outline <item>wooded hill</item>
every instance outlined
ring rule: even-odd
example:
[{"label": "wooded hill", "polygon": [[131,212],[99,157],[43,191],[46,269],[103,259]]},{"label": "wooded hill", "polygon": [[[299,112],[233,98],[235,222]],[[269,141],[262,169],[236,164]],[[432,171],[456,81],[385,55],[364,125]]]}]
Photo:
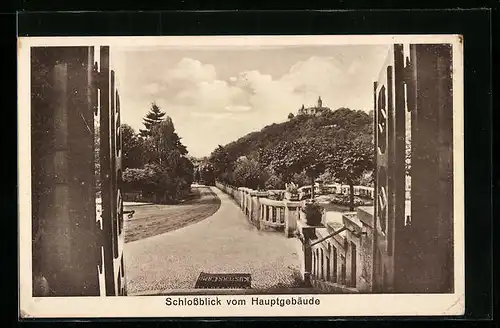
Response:
[{"label": "wooded hill", "polygon": [[[320,115],[289,115],[289,121],[269,125],[258,131],[250,133],[224,146],[220,146],[210,155],[210,161],[214,167],[216,177],[220,180],[236,185],[252,184],[261,187],[271,187],[274,183],[262,182],[271,179],[278,185],[282,187],[284,183],[297,179],[296,175],[304,175],[313,180],[323,174],[327,174],[336,180],[349,184],[358,183],[363,174],[373,169],[373,140],[372,136],[373,124],[373,110],[369,113],[359,110],[351,110],[347,108],[340,108],[333,111],[328,111]],[[238,176],[238,169],[241,165],[242,160],[256,162],[252,165],[245,164],[241,170],[245,172],[243,181]],[[265,173],[253,174],[246,172],[253,166]]]},{"label": "wooded hill", "polygon": [[320,116],[304,115],[295,116],[287,122],[270,124],[259,131],[250,133],[224,146],[228,154],[230,159],[235,160],[241,156],[245,156],[249,158],[259,159],[259,149],[261,155],[259,160],[263,160],[269,164],[269,159],[263,159],[264,154],[272,154],[274,149],[286,142],[300,141],[309,142],[314,142],[314,140],[322,140],[336,144],[341,140],[362,138],[368,141],[372,141],[373,119],[373,110],[369,113],[359,110],[351,110],[347,108],[340,108],[336,110],[327,112]]}]

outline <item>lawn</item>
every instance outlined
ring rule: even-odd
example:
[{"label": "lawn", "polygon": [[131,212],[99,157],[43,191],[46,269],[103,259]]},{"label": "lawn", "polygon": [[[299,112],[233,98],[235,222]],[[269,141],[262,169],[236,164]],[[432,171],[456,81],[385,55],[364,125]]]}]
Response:
[{"label": "lawn", "polygon": [[164,205],[154,204],[140,205],[124,206],[124,210],[134,210],[135,212],[131,219],[124,215],[125,221],[124,225],[125,229],[125,242],[129,242],[153,236],[175,230],[200,221],[214,214],[219,208],[221,203],[219,197],[207,187],[192,188],[192,193],[188,199],[180,204],[172,205]]}]

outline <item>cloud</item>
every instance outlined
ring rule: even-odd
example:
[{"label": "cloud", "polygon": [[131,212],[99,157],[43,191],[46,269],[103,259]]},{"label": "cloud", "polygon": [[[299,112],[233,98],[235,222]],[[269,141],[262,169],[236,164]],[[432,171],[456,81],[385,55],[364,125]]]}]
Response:
[{"label": "cloud", "polygon": [[234,106],[227,106],[224,108],[228,111],[235,112],[246,112],[251,110],[253,108],[249,106],[236,105],[232,105]]},{"label": "cloud", "polygon": [[159,93],[160,89],[160,85],[157,83],[151,83],[146,85],[145,84],[144,89],[143,87],[145,93],[150,94],[155,94]]},{"label": "cloud", "polygon": [[333,57],[311,57],[307,60],[296,62],[282,77],[276,77],[254,70],[241,72],[235,79],[231,79],[233,85],[241,90],[247,97],[247,105],[260,114],[264,113],[270,120],[283,120],[289,112],[294,112],[304,103],[306,107],[314,105],[318,97],[321,96],[326,106],[331,105],[334,109],[336,104],[341,104],[337,93],[345,82],[346,72],[339,66],[339,62]]},{"label": "cloud", "polygon": [[[214,65],[204,63],[192,58],[182,58],[175,66],[164,73],[162,80],[151,83],[144,87],[145,92],[156,97],[162,97],[178,108],[196,108],[196,112],[217,113],[230,112],[248,115],[254,112],[256,120],[264,114],[271,120],[282,120],[290,112],[294,112],[303,104],[311,107],[320,95],[326,105],[335,108],[336,104],[341,104],[338,92],[345,83],[348,74],[343,67],[349,68],[353,66],[341,65],[335,57],[323,57],[313,56],[306,60],[295,62],[283,76],[272,76],[256,70],[243,71],[236,75],[227,78],[227,80],[219,79]],[[222,116],[206,115],[209,117],[224,117]]]},{"label": "cloud", "polygon": [[189,115],[194,118],[213,119],[217,120],[224,119],[230,119],[237,120],[241,117],[234,115],[234,113],[228,112],[223,113],[211,112],[190,112]]},{"label": "cloud", "polygon": [[353,74],[357,73],[361,66],[361,65],[358,61],[354,61],[356,62],[351,63],[347,72],[349,74]]},{"label": "cloud", "polygon": [[[307,107],[315,104],[320,95],[323,100],[323,105],[335,109],[344,106],[354,109],[370,109],[372,105],[372,85],[374,77],[378,76],[386,51],[375,60],[374,56],[358,57],[348,56],[338,59],[328,55],[307,57],[303,60],[296,61],[286,69],[280,69],[281,75],[265,73],[266,65],[259,69],[245,70],[240,68],[249,66],[238,64],[240,69],[217,66],[191,58],[185,57],[165,67],[160,59],[154,67],[145,67],[140,70],[150,69],[147,73],[141,71],[135,75],[144,77],[130,82],[129,101],[123,101],[125,107],[129,108],[126,121],[135,121],[138,127],[142,127],[142,118],[151,101],[156,101],[160,106],[174,121],[179,132],[191,152],[198,155],[208,152],[219,144],[224,144],[274,122],[286,121],[289,112],[295,113],[303,104]],[[226,62],[214,61],[215,65],[226,65]],[[216,67],[222,68],[218,72]]]},{"label": "cloud", "polygon": [[176,67],[168,72],[167,79],[174,80],[190,80],[194,82],[201,82],[205,81],[209,82],[215,80],[217,76],[215,68],[213,65],[206,64],[202,64],[200,61],[189,58],[182,58],[178,63]]}]

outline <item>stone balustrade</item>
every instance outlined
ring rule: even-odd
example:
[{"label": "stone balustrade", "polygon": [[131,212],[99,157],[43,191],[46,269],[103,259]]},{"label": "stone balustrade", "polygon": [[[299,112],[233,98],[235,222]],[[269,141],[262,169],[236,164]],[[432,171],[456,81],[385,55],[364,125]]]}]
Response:
[{"label": "stone balustrade", "polygon": [[318,226],[309,226],[306,222],[304,213],[301,209],[303,201],[275,200],[267,198],[269,193],[242,187],[237,188],[217,183],[216,186],[235,200],[250,221],[261,230],[268,228],[283,229],[286,237],[297,237],[302,241],[301,266],[301,273],[304,279],[316,287],[327,293],[370,293],[373,287],[372,280],[373,266],[373,206],[358,207],[356,212],[342,213],[342,227],[332,225],[324,221]]},{"label": "stone balustrade", "polygon": [[260,198],[260,214],[259,229],[265,229],[266,227],[283,228],[287,237],[291,237],[294,236],[297,229],[297,221],[301,211],[302,202],[285,200],[280,201],[264,198]]},{"label": "stone balustrade", "polygon": [[300,209],[303,202],[299,201],[279,200],[275,200],[267,198],[270,194],[266,191],[258,191],[244,187],[237,188],[216,182],[216,187],[233,198],[240,207],[251,223],[263,230],[267,228],[272,228],[280,230],[284,230],[286,237],[294,237],[297,230],[297,221],[299,218]]}]

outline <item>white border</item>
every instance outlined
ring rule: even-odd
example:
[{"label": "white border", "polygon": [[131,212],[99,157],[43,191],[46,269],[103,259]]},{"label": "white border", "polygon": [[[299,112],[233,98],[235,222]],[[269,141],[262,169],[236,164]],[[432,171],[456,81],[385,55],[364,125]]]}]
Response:
[{"label": "white border", "polygon": [[[22,318],[37,317],[53,318],[74,317],[191,317],[312,316],[429,315],[463,315],[465,310],[464,213],[464,187],[463,68],[463,37],[456,35],[371,35],[362,36],[344,35],[340,36],[197,36],[153,37],[20,37],[18,42],[18,115],[19,221],[19,246],[20,310]],[[31,195],[30,84],[30,47],[37,46],[106,45],[151,50],[145,47],[271,47],[299,45],[303,46],[348,45],[376,45],[393,43],[453,43],[453,109],[454,147],[453,151],[454,167],[454,220],[455,292],[451,294],[372,294],[312,295],[320,300],[320,305],[273,307],[248,305],[255,296],[263,299],[286,298],[286,295],[218,295],[223,303],[230,299],[246,299],[247,306],[185,306],[169,307],[165,305],[166,296],[90,297],[62,297],[32,298],[31,241]],[[289,295],[304,298],[308,295]],[[370,89],[366,95],[372,97]],[[189,299],[196,296],[185,296]]]}]

